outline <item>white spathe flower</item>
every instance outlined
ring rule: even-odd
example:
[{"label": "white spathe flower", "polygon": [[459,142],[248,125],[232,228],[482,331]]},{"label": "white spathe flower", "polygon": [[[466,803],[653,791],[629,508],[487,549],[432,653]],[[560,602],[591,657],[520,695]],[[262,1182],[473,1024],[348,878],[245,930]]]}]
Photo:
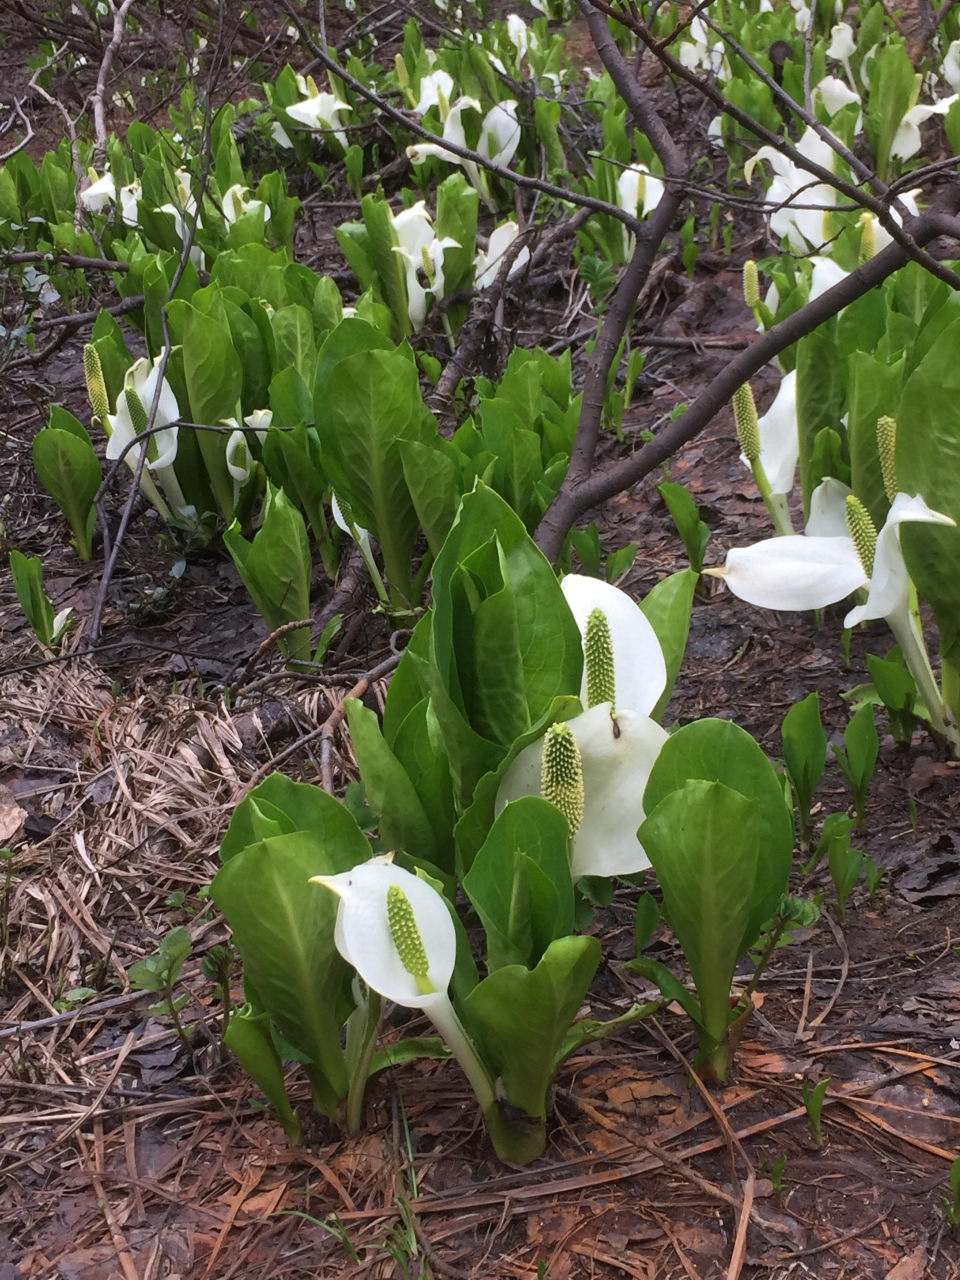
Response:
[{"label": "white spathe flower", "polygon": [[[475,162],[457,156],[439,143],[429,143],[419,142],[407,147],[406,154],[414,165],[420,165],[431,155],[448,163],[461,166],[478,192],[483,190],[478,170]],[[475,99],[463,95],[451,105],[443,124],[442,139],[463,148],[467,147],[465,131],[462,120],[463,110],[481,111],[480,103]]]},{"label": "white spathe flower", "polygon": [[[775,398],[769,409],[759,418],[760,441],[761,445],[759,460],[770,486],[772,495],[787,495],[793,490],[799,451],[796,389],[796,370],[784,375]],[[741,461],[750,468],[750,461],[741,453]]]},{"label": "white spathe flower", "polygon": [[955,92],[960,91],[960,39],[951,42],[948,48],[940,69],[944,78]]},{"label": "white spathe flower", "polygon": [[811,275],[808,301],[814,301],[850,274],[831,259],[821,256],[815,256],[810,260],[813,268]]},{"label": "white spathe flower", "polygon": [[870,588],[866,604],[849,611],[843,622],[849,627],[864,619],[887,617],[908,605],[908,576],[900,545],[900,526],[907,521],[954,526],[952,518],[931,510],[922,498],[898,493],[877,539],[872,577],[867,576],[850,533],[839,536],[808,534],[774,538],[728,551],[724,568],[713,572],[722,578],[735,595],[758,607],[794,611],[823,608],[847,597],[860,588]]},{"label": "white spathe flower", "polygon": [[492,1080],[458,1019],[447,993],[456,962],[456,929],[447,903],[428,882],[392,863],[392,853],[369,861],[337,875],[312,877],[311,882],[334,892],[340,899],[334,933],[337,949],[371,990],[404,1007],[422,1009],[450,1047],[471,1084],[484,1112],[497,1104]]},{"label": "white spathe flower", "polygon": [[267,433],[272,423],[272,409],[255,409],[248,415],[244,417],[244,425],[253,429],[256,433],[261,445],[265,440]]},{"label": "white spathe flower", "polygon": [[852,27],[847,22],[840,22],[833,26],[831,33],[831,42],[826,51],[827,57],[845,63],[856,51],[856,43]]},{"label": "white spathe flower", "polygon": [[665,183],[642,164],[625,167],[620,173],[617,182],[620,207],[632,215],[648,216],[657,207],[665,192]]},{"label": "white spathe flower", "polygon": [[[166,506],[156,489],[154,481],[159,484],[175,508],[180,510],[187,506],[174,468],[178,447],[178,428],[175,424],[180,416],[179,404],[170,385],[165,378],[160,383],[160,395],[152,426],[157,429],[147,442],[147,460],[141,475],[141,487],[162,513],[166,514]],[[105,425],[109,435],[106,452],[107,459],[113,461],[120,457],[127,445],[131,445],[124,455],[124,461],[132,472],[136,473],[142,445],[135,443],[137,435],[126,394],[128,390],[139,398],[148,421],[160,377],[159,365],[161,357],[152,362],[144,357],[135,362],[126,372],[123,392],[118,397],[115,415],[109,416]]]},{"label": "white spathe flower", "polygon": [[729,78],[729,68],[723,75],[725,58],[722,44],[718,42],[711,45],[707,28],[699,16],[693,18],[689,28],[690,39],[680,45],[679,58],[683,66],[689,70],[701,70],[716,74],[721,81]]},{"label": "white spathe flower", "polygon": [[[474,284],[476,288],[481,290],[489,287],[496,281],[502,257],[521,232],[516,222],[506,221],[495,228],[490,236],[487,251],[479,247],[473,262],[476,272]],[[530,252],[528,246],[523,245],[510,269],[508,278],[512,278],[527,265],[530,259]]]},{"label": "white spathe flower", "polygon": [[[600,579],[584,575],[568,574],[562,579],[561,590],[585,641],[589,617],[598,608],[605,614],[613,649],[615,700],[617,715],[623,710],[649,715],[656,706],[666,686],[667,674],[663,651],[653,627],[637,603],[624,591]],[[582,703],[587,706],[587,673],[584,669],[580,695]]]},{"label": "white spathe flower", "polygon": [[[817,181],[813,176],[771,146],[763,146],[744,164],[744,174],[749,183],[756,164],[761,160],[769,161],[775,175],[766,194],[766,206],[771,209],[770,223],[773,233],[787,240],[796,253],[805,253],[822,247],[830,238],[828,219],[837,198],[835,188]],[[807,159],[829,170],[833,171],[835,152],[812,128],[807,128],[796,146],[796,150]],[[813,207],[792,208],[792,202]]]},{"label": "white spathe flower", "polygon": [[79,199],[82,207],[89,212],[96,213],[101,213],[109,209],[116,199],[116,185],[113,177],[108,169],[98,180],[95,169],[88,172],[91,179],[91,185],[79,194]]},{"label": "white spathe flower", "polygon": [[251,472],[252,460],[246,438],[244,433],[240,431],[234,418],[222,420],[225,425],[237,428],[228,436],[225,452],[225,460],[228,471],[234,483],[234,504],[238,500],[241,489],[249,478]]},{"label": "white spathe flower", "polygon": [[508,168],[520,143],[521,129],[516,114],[517,101],[508,99],[495,105],[484,117],[477,149],[479,154],[499,168]]},{"label": "white spathe flower", "polygon": [[[338,951],[372,990],[402,1006],[427,1010],[449,1001],[447,993],[456,961],[456,930],[446,902],[434,888],[416,875],[377,857],[338,875],[313,877],[310,881],[333,891],[340,898],[335,929],[335,940]],[[419,932],[428,965],[422,983],[406,968],[395,943],[388,913],[388,894],[393,886],[404,894]],[[421,986],[428,985],[434,990],[425,992]]]},{"label": "white spathe flower", "polygon": [[[869,218],[873,225],[875,252],[879,253],[893,242],[893,237],[872,213],[865,211],[860,218]],[[915,217],[919,215],[919,211],[916,198],[922,193],[920,188],[911,191],[898,193],[898,198],[907,210],[909,214]],[[903,220],[899,212],[895,209],[891,208],[889,212],[892,219],[898,226],[902,226]]]},{"label": "white spathe flower", "polygon": [[[827,76],[818,83],[815,90],[819,95],[828,114],[832,117],[848,105],[855,103],[860,105],[862,101],[860,95],[837,77]],[[853,133],[857,136],[862,130],[863,117],[861,110],[858,114]]]},{"label": "white spathe flower", "polygon": [[506,18],[508,36],[517,50],[518,59],[525,57],[532,42],[530,33],[526,22],[517,14],[511,13]]},{"label": "white spathe flower", "polygon": [[142,184],[138,179],[122,187],[119,192],[119,197],[122,219],[125,225],[135,227],[139,225],[138,203],[142,198]]},{"label": "white spathe flower", "polygon": [[424,75],[420,81],[418,102],[414,110],[421,115],[426,113],[429,109],[435,106],[440,107],[441,117],[448,108],[453,96],[454,84],[453,77],[441,68],[436,71]]},{"label": "white spathe flower", "polygon": [[222,202],[224,217],[228,225],[232,225],[245,214],[263,208],[264,223],[271,218],[271,210],[264,202],[256,199],[249,199],[249,188],[239,183],[230,187],[223,195]]},{"label": "white spathe flower", "polygon": [[919,127],[933,116],[946,114],[960,96],[955,94],[932,105],[916,105],[907,112],[901,121],[893,140],[890,153],[893,158],[909,159],[921,149],[922,141]]},{"label": "white spathe flower", "polygon": [[[642,797],[653,765],[669,734],[645,714],[619,708],[614,712],[607,701],[566,722],[580,750],[584,793],[583,819],[572,840],[571,871],[574,880],[591,875],[606,877],[635,874],[651,866],[636,834],[645,817]],[[498,815],[509,801],[540,793],[544,739],[525,747],[506,770],[498,791],[495,809]]]},{"label": "white spathe flower", "polygon": [[846,516],[846,498],[853,492],[848,486],[835,477],[828,476],[824,478],[811,494],[809,514],[805,526],[805,535],[809,537],[850,537]]},{"label": "white spathe flower", "polygon": [[[352,111],[350,104],[343,102],[330,92],[312,92],[302,101],[284,108],[289,118],[315,132],[331,132],[345,151],[348,146],[348,141],[339,118],[343,112]],[[308,88],[316,88],[309,79]]]},{"label": "white spathe flower", "polygon": [[274,141],[281,147],[285,149],[293,149],[293,143],[283,125],[279,120],[274,120],[271,127],[271,135]]},{"label": "white spathe flower", "polygon": [[423,248],[428,247],[435,237],[432,220],[423,199],[392,216],[392,224],[398,238],[400,248],[413,257],[419,257]]}]

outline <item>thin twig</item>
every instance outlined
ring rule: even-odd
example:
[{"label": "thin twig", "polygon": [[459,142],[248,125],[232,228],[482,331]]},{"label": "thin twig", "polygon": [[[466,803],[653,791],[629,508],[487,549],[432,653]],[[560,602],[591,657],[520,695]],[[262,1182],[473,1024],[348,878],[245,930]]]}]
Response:
[{"label": "thin twig", "polygon": [[108,79],[112,65],[124,39],[124,21],[133,4],[133,0],[122,0],[121,6],[113,9],[113,21],[112,36],[103,55],[95,88],[91,98],[96,143],[93,156],[93,164],[96,169],[102,167],[106,159],[107,147],[107,135],[104,111],[104,98]]}]

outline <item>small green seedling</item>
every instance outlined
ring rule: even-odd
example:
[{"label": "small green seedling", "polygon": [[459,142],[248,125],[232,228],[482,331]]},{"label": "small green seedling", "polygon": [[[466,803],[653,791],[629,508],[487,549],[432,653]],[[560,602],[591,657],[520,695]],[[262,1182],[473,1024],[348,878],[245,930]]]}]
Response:
[{"label": "small green seedling", "polygon": [[873,904],[881,882],[886,873],[887,868],[878,865],[872,857],[864,856],[864,872],[867,884],[870,904]]},{"label": "small green seedling", "polygon": [[231,998],[231,987],[232,975],[236,960],[236,952],[230,944],[214,946],[201,960],[201,972],[206,979],[215,984],[214,998],[222,1004],[222,1017],[221,1038],[225,1037],[230,1021],[232,1005]]},{"label": "small green seedling", "polygon": [[615,584],[631,570],[636,560],[638,549],[638,543],[630,543],[609,554],[604,567],[604,574],[608,582]]},{"label": "small green seedling", "polygon": [[768,1176],[773,1190],[777,1197],[781,1194],[783,1187],[783,1176],[787,1161],[786,1154],[774,1162],[765,1162],[760,1165],[761,1172]]},{"label": "small green seedling", "polygon": [[942,1196],[942,1202],[946,1219],[949,1224],[954,1238],[960,1238],[960,1157],[952,1163],[950,1174],[950,1197]]},{"label": "small green seedling", "polygon": [[798,812],[801,852],[809,851],[813,828],[811,813],[813,796],[825,770],[827,746],[827,738],[822,725],[818,692],[813,692],[789,709],[781,725],[784,759],[796,802]]},{"label": "small green seedling", "polygon": [[805,876],[809,875],[819,864],[823,858],[828,854],[833,841],[845,837],[854,825],[853,819],[846,813],[835,813],[827,815],[824,820],[819,840],[811,858],[801,869],[801,873]]},{"label": "small green seedling", "polygon": [[182,1042],[189,1048],[189,1043],[179,1016],[180,1012],[189,1000],[189,992],[174,997],[173,991],[183,966],[191,951],[192,941],[189,930],[181,926],[171,930],[164,936],[156,953],[130,967],[128,974],[131,983],[136,989],[162,993],[162,1000],[148,1007],[148,1013],[154,1016],[170,1016]]},{"label": "small green seedling", "polygon": [[67,991],[60,997],[54,1001],[54,1007],[57,1012],[65,1012],[82,1005],[85,1001],[98,994],[96,990],[89,987],[81,986]]},{"label": "small green seedling", "polygon": [[657,487],[674,522],[687,554],[692,569],[698,573],[702,572],[704,552],[711,536],[711,530],[701,518],[699,508],[688,490],[681,484],[665,480]]},{"label": "small green seedling", "polygon": [[55,614],[53,605],[43,588],[43,576],[42,563],[39,557],[28,558],[16,549],[10,552],[10,567],[18,600],[30,625],[41,645],[48,649],[56,647],[68,629],[71,607]]},{"label": "small green seedling", "polygon": [[826,1077],[815,1086],[811,1088],[808,1080],[804,1079],[802,1083],[803,1098],[810,1132],[817,1147],[822,1147],[825,1141],[821,1123],[821,1114],[826,1093],[831,1077]]},{"label": "small green seedling", "polygon": [[864,856],[861,851],[851,848],[849,835],[842,835],[831,840],[828,856],[828,863],[836,894],[838,916],[842,925],[846,920],[846,904],[850,894],[858,881],[864,868]]},{"label": "small green seedling", "polygon": [[917,706],[917,688],[913,677],[904,665],[900,646],[894,646],[885,660],[874,655],[868,655],[866,660],[875,692],[888,711],[891,732],[898,746],[905,749],[910,746],[914,729],[918,723]]},{"label": "small green seedling", "polygon": [[866,831],[866,795],[879,753],[879,739],[875,725],[874,708],[871,704],[865,704],[852,717],[844,732],[844,747],[834,746],[834,755],[852,793],[858,832]]}]

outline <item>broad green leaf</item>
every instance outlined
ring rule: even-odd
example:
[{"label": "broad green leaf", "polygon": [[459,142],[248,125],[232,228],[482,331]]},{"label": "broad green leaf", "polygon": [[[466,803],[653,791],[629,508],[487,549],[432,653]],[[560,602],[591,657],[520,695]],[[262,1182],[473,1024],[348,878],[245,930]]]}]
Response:
[{"label": "broad green leaf", "polygon": [[837,344],[836,321],[830,320],[799,341],[797,345],[797,410],[799,441],[799,458],[805,515],[809,513],[810,496],[822,477],[817,475],[814,460],[814,443],[819,433],[826,427],[840,434],[844,431],[840,421],[845,409],[846,387],[846,367]]},{"label": "broad green leaf", "polygon": [[312,831],[325,846],[340,849],[353,865],[370,857],[370,847],[353,816],[344,804],[316,786],[295,782],[284,774],[277,772],[271,774],[244,797],[234,811],[220,847],[220,859],[225,862],[265,837],[262,814],[267,814],[279,827],[273,834],[285,834],[300,831]]},{"label": "broad green leaf", "polygon": [[488,966],[490,973],[511,963],[534,967],[552,942],[573,932],[574,923],[574,892],[570,874],[569,827],[563,815],[552,804],[531,795],[508,805],[494,823],[462,884],[480,917],[486,934]]},{"label": "broad green leaf", "polygon": [[600,944],[594,937],[562,937],[551,944],[534,970],[518,965],[508,965],[491,974],[472,991],[463,1009],[486,1064],[502,1083],[507,1102],[535,1118],[546,1115],[546,1094],[553,1078],[555,1059],[569,1032],[601,958]]},{"label": "broad green leaf", "polygon": [[762,868],[768,854],[763,841],[761,814],[756,802],[718,782],[691,779],[660,802],[641,826],[639,836],[661,883],[665,918],[679,941],[697,989],[704,1028],[711,1038],[719,1043],[730,1020],[730,991],[737,960],[757,939],[763,921],[768,919],[787,886],[789,866],[780,874],[774,893]]},{"label": "broad green leaf", "polygon": [[9,560],[16,595],[31,627],[42,645],[48,646],[52,643],[54,626],[54,608],[44,590],[42,563],[39,557],[26,558],[19,550],[11,550]]},{"label": "broad green leaf", "polygon": [[292,366],[305,381],[314,377],[317,363],[317,354],[312,315],[304,306],[295,305],[285,307],[275,312],[272,318],[272,326],[276,344],[277,366],[280,371]]},{"label": "broad green leaf", "polygon": [[102,467],[87,436],[86,440],[76,432],[51,426],[39,432],[34,438],[32,445],[33,460],[40,480],[51,494],[71,526],[78,555],[84,561],[92,557],[92,534],[96,517],[93,502],[102,481]]},{"label": "broad green leaf", "polygon": [[780,781],[770,761],[749,733],[729,721],[707,718],[682,727],[667,740],[655,763],[644,794],[644,810],[649,816],[668,795],[683,788],[688,780],[717,781],[756,803],[763,856],[757,872],[755,896],[738,955],[751,945],[753,938],[745,939],[749,932],[756,937],[778,902],[791,867],[794,839],[793,814],[786,804]]},{"label": "broad green leaf", "polygon": [[[400,446],[403,441],[425,439],[426,433],[416,365],[399,352],[366,350],[339,361],[325,380],[324,404],[317,403],[316,429],[323,447],[325,466],[337,491],[342,491],[350,502],[356,521],[374,534],[381,548],[388,580],[404,599],[411,600],[411,556],[420,526],[404,477]],[[325,342],[322,363],[338,330]]]},{"label": "broad green leaf", "polygon": [[418,440],[402,441],[400,448],[404,477],[419,520],[433,555],[438,555],[454,521],[462,495],[462,480],[455,447],[438,438],[428,444]]},{"label": "broad green leaf", "polygon": [[821,722],[818,692],[814,691],[791,707],[784,718],[781,731],[785,764],[802,813],[809,813],[813,796],[822,777],[826,762],[827,738]]},{"label": "broad green leaf", "polygon": [[659,582],[640,603],[640,608],[653,627],[663,651],[667,674],[667,684],[650,717],[660,722],[672,695],[673,688],[681,666],[688,639],[694,595],[699,576],[693,569],[686,569],[671,575]]},{"label": "broad green leaf", "polygon": [[435,864],[448,875],[453,873],[455,864],[453,832],[455,813],[449,757],[438,720],[433,710],[431,699],[427,697],[421,699],[408,713],[396,733],[392,748],[393,752],[416,791],[432,829],[436,851]]},{"label": "broad green leaf", "polygon": [[[251,544],[243,537],[236,522],[224,532],[224,542],[247,588],[272,631],[287,623],[310,618],[310,588],[312,564],[303,516],[281,490],[269,485],[263,521]],[[278,640],[281,650],[291,657],[308,661],[311,655],[309,627],[303,627]]]},{"label": "broad green leaf", "polygon": [[290,1145],[298,1146],[301,1140],[301,1131],[286,1090],[282,1061],[271,1036],[269,1013],[255,1013],[249,1005],[234,1013],[223,1039],[224,1045],[234,1053],[243,1069],[261,1090],[275,1109]]},{"label": "broad green leaf", "polygon": [[701,518],[699,508],[688,491],[683,485],[672,482],[663,482],[657,487],[670,513],[687,553],[691,569],[698,575],[702,569],[704,552],[711,536],[711,530]]},{"label": "broad green leaf", "polygon": [[[236,416],[243,389],[243,369],[228,329],[188,304],[179,304],[185,307],[182,324],[184,369],[193,422],[216,425],[226,418]],[[224,515],[229,519],[233,510],[233,483],[226,466],[226,437],[210,432],[202,432],[198,434],[200,447],[213,489]]]},{"label": "broad green leaf", "polygon": [[375,810],[380,814],[380,838],[389,849],[402,849],[415,859],[423,859],[435,865],[440,862],[434,839],[433,830],[413,783],[383,738],[377,716],[358,699],[350,698],[345,704],[352,743],[367,793]]},{"label": "broad green leaf", "polygon": [[211,895],[229,924],[247,975],[258,997],[286,1040],[315,1064],[323,1078],[320,1091],[330,1112],[347,1090],[347,1074],[340,1042],[341,1028],[349,1007],[344,993],[351,971],[336,949],[334,935],[338,898],[326,888],[308,883],[312,876],[338,874],[355,865],[348,852],[310,832],[297,832],[268,839],[247,848],[226,862],[212,882]]},{"label": "broad green leaf", "polygon": [[[960,520],[960,319],[944,330],[904,386],[899,409],[896,460],[898,486],[908,494],[921,494],[931,508]],[[900,534],[909,571],[919,591],[932,605],[939,629],[942,655],[954,666],[960,665],[960,578],[955,569],[960,560],[960,528],[905,523]]]},{"label": "broad green leaf", "polygon": [[877,443],[877,419],[882,416],[895,416],[899,405],[903,378],[903,361],[890,365],[859,351],[849,357],[848,432],[851,470],[851,487],[867,508],[877,528],[881,528],[890,506],[884,488]]},{"label": "broad green leaf", "polygon": [[390,309],[394,323],[394,334],[398,340],[408,335],[412,329],[407,307],[407,295],[405,269],[400,254],[394,251],[398,243],[397,234],[393,228],[391,210],[384,197],[368,194],[361,200],[361,209],[367,233],[367,248],[377,279],[383,301]]},{"label": "broad green leaf", "polygon": [[897,129],[910,107],[914,88],[914,69],[902,40],[890,40],[872,63],[869,105],[864,124],[867,137],[874,151],[877,173],[883,181],[889,181],[892,171],[891,150]]}]

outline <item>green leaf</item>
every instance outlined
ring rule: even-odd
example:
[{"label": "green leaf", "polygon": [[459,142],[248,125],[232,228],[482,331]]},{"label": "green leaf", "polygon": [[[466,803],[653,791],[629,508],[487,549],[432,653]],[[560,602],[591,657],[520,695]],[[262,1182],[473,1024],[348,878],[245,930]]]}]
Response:
[{"label": "green leaf", "polygon": [[[371,531],[381,546],[388,581],[409,602],[412,592],[410,560],[420,525],[404,476],[400,444],[405,441],[428,438],[416,365],[400,352],[365,350],[338,361],[324,378],[318,373],[315,403],[317,410],[316,427],[324,452],[325,465],[337,491],[342,491],[351,505],[357,522]],[[321,367],[327,357],[327,348],[337,335],[337,329],[324,345]]]},{"label": "green leaf", "polygon": [[792,707],[784,718],[781,730],[785,764],[795,792],[803,826],[805,814],[809,825],[809,814],[814,794],[823,774],[826,762],[827,738],[821,723],[818,692],[813,692]]},{"label": "green leaf", "polygon": [[[193,422],[216,425],[226,418],[235,416],[243,387],[243,369],[228,329],[190,304],[180,303],[184,308],[182,327],[184,369]],[[200,432],[199,444],[215,495],[224,515],[229,519],[233,511],[233,483],[226,466],[226,437],[210,432]]]},{"label": "green leaf", "polygon": [[730,990],[737,960],[758,939],[762,922],[768,918],[787,885],[789,868],[779,878],[775,895],[763,868],[767,855],[762,836],[761,810],[756,802],[718,782],[692,779],[664,798],[642,824],[639,835],[662,887],[665,918],[678,939],[696,985],[706,1034],[719,1044],[730,1021]]},{"label": "green leaf", "polygon": [[375,272],[383,301],[390,309],[394,323],[394,336],[399,340],[411,333],[412,329],[408,313],[405,271],[401,256],[393,250],[399,243],[393,226],[390,207],[384,197],[367,194],[361,201],[362,214],[367,233],[367,250]]},{"label": "green leaf", "polygon": [[655,763],[644,794],[644,810],[649,815],[671,793],[682,789],[689,780],[717,781],[757,804],[757,818],[763,858],[758,869],[753,910],[744,929],[744,938],[738,954],[747,950],[778,903],[790,871],[794,840],[793,817],[785,802],[780,781],[771,763],[749,733],[729,721],[707,718],[682,727],[667,740]]},{"label": "green leaf", "polygon": [[317,363],[317,353],[312,314],[303,306],[296,305],[285,307],[275,312],[271,322],[276,344],[278,371],[292,366],[306,383],[314,377]]},{"label": "green leaf", "polygon": [[[956,359],[960,341],[960,319],[946,328],[905,383],[899,409],[896,460],[898,485],[904,492],[922,495],[930,507],[960,521],[960,360]],[[960,578],[955,569],[960,560],[960,528],[904,523],[900,537],[908,568],[919,592],[931,603],[939,629],[942,655],[952,666],[960,666]]]},{"label": "green leaf", "polygon": [[401,442],[400,448],[404,477],[419,520],[432,553],[438,555],[455,519],[462,494],[462,480],[456,448],[438,437],[428,444],[415,440]]},{"label": "green leaf", "polygon": [[644,948],[649,942],[658,926],[660,918],[659,908],[655,898],[648,892],[644,892],[638,899],[635,918],[635,933],[636,953],[638,957]]},{"label": "green leaf", "polygon": [[570,875],[569,828],[565,817],[552,805],[538,797],[529,796],[508,805],[494,823],[462,884],[480,917],[486,934],[488,971],[492,972],[511,963],[534,967],[552,942],[574,931],[574,892]]},{"label": "green leaf", "polygon": [[876,528],[881,529],[890,506],[884,488],[877,442],[877,419],[882,416],[895,416],[899,405],[903,378],[903,361],[890,365],[862,352],[855,352],[849,358],[848,425],[852,489],[868,509]]},{"label": "green leaf", "polygon": [[546,1116],[546,1094],[553,1077],[556,1056],[561,1049],[602,956],[599,943],[594,937],[565,937],[552,942],[534,970],[511,964],[492,973],[471,992],[463,1009],[486,1064],[502,1083],[507,1102],[534,1118]]},{"label": "green leaf", "polygon": [[699,576],[693,569],[686,569],[671,575],[659,582],[640,603],[640,608],[653,627],[663,651],[667,674],[666,687],[650,716],[659,722],[670,700],[675,682],[680,670],[688,639],[694,595]]},{"label": "green leaf", "polygon": [[[296,782],[282,773],[273,773],[247,794],[234,811],[220,847],[220,860],[227,862],[250,845],[258,843],[268,834],[287,834],[299,831],[313,832],[324,845],[342,849],[351,866],[370,857],[370,846],[349,810],[340,802],[317,786]],[[263,827],[264,815],[277,826],[276,830],[266,831]]]},{"label": "green leaf", "polygon": [[799,441],[799,456],[805,517],[809,514],[810,495],[821,479],[814,464],[814,443],[821,430],[829,428],[839,433],[842,429],[840,421],[845,409],[846,391],[846,363],[841,355],[837,340],[837,328],[835,318],[820,326],[797,343],[797,410]]},{"label": "green leaf", "polygon": [[17,597],[31,627],[42,645],[49,647],[53,643],[54,615],[53,605],[43,589],[43,574],[42,563],[39,557],[26,558],[19,550],[11,550],[9,561]]},{"label": "green leaf", "polygon": [[875,725],[874,706],[868,703],[863,706],[851,718],[844,732],[844,750],[834,745],[834,753],[838,763],[854,794],[862,803],[879,755],[879,739]]},{"label": "green leaf", "polygon": [[81,424],[77,422],[83,436],[72,430],[65,430],[51,426],[39,432],[33,439],[32,452],[37,474],[70,524],[79,558],[86,561],[92,557],[92,534],[96,516],[93,503],[102,480],[101,465]]},{"label": "green leaf", "polygon": [[704,552],[711,535],[710,529],[701,519],[698,507],[690,494],[683,485],[672,482],[663,482],[657,487],[674,521],[688,556],[691,569],[698,573],[702,570]]},{"label": "green leaf", "polygon": [[301,1142],[301,1131],[286,1090],[282,1062],[271,1037],[269,1013],[254,1013],[250,1005],[246,1005],[235,1013],[223,1037],[223,1044],[234,1053],[244,1070],[261,1090],[274,1107],[289,1142],[295,1146]]},{"label": "green leaf", "polygon": [[319,1097],[330,1113],[347,1089],[347,1074],[340,1042],[341,1027],[350,1008],[345,994],[351,970],[335,947],[334,931],[339,899],[323,886],[308,884],[312,876],[339,874],[355,864],[349,851],[310,832],[298,832],[266,839],[239,852],[223,866],[211,885],[211,896],[228,921],[244,965],[244,974],[285,1039],[311,1061],[320,1072]]},{"label": "green leaf", "polygon": [[887,182],[894,172],[891,160],[891,150],[897,129],[910,107],[914,89],[914,69],[902,40],[890,40],[878,53],[872,64],[869,103],[864,122],[865,132],[874,152],[878,177]]},{"label": "green leaf", "polygon": [[[307,619],[310,615],[310,588],[312,564],[303,516],[281,490],[269,484],[262,525],[250,543],[243,537],[236,522],[224,532],[224,543],[231,555],[244,583],[272,631],[290,622]],[[309,661],[311,656],[309,627],[303,627],[278,640],[281,650],[290,657]]]},{"label": "green leaf", "polygon": [[436,865],[440,862],[431,825],[413,783],[383,738],[377,716],[358,699],[350,698],[345,703],[351,739],[365,787],[374,809],[380,813],[379,836],[389,849],[402,849],[415,859],[423,859]]}]

